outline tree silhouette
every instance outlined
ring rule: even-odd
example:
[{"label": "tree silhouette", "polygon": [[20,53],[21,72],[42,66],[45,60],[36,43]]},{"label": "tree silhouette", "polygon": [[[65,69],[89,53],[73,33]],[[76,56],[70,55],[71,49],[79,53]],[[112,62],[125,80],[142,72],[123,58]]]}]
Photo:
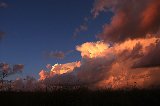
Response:
[{"label": "tree silhouette", "polygon": [[[13,65],[12,69],[9,64],[5,63],[0,63],[0,89],[3,89],[4,86],[4,78],[14,74],[17,73],[22,72],[22,71],[24,67],[24,65],[23,64],[19,64]],[[9,82],[10,81],[5,81],[5,82]]]},{"label": "tree silhouette", "polygon": [[22,71],[24,67],[24,65],[23,64],[19,64],[13,65],[12,69],[9,64],[5,63],[0,63],[0,76],[1,80],[10,75],[20,72],[22,72]]}]

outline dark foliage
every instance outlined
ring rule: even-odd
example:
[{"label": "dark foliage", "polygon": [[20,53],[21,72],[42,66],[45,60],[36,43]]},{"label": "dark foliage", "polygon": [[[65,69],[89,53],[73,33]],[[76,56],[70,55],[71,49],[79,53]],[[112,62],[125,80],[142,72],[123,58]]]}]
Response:
[{"label": "dark foliage", "polygon": [[24,106],[22,105],[33,106],[46,106],[50,105],[55,106],[61,105],[64,106],[68,105],[69,106],[73,105],[74,106],[116,106],[132,106],[142,105],[140,106],[149,105],[156,106],[160,105],[160,91],[159,89],[149,90],[124,90],[99,90],[93,91],[86,89],[81,88],[83,89],[69,90],[58,90],[51,92],[0,92],[0,96],[1,104],[7,105],[18,106],[16,105]]}]

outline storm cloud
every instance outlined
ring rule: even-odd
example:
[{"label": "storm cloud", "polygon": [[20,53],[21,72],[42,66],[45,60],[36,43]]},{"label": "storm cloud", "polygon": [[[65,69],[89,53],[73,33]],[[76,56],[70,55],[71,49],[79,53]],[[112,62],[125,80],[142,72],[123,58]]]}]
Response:
[{"label": "storm cloud", "polygon": [[158,0],[96,0],[94,6],[92,10],[92,14],[96,17],[103,11],[107,12],[108,11],[112,12],[113,14],[111,21],[109,24],[105,24],[103,28],[103,31],[99,34],[98,35],[99,38],[106,41],[107,43],[108,41],[115,42],[121,42],[126,40],[126,39],[145,38],[147,34],[153,35],[154,36],[158,36],[155,34],[157,34],[160,28],[160,11],[159,13],[160,7],[160,1]]}]

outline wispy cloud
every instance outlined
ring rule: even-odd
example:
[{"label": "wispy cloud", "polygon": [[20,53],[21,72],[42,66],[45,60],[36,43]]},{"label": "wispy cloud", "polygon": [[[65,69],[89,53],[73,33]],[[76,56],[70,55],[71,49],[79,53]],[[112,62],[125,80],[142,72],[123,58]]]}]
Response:
[{"label": "wispy cloud", "polygon": [[[73,38],[76,38],[80,33],[88,30],[88,25],[85,23],[82,24],[78,27],[77,27],[73,33]],[[87,18],[84,19],[87,20]]]},{"label": "wispy cloud", "polygon": [[[0,0],[0,8],[7,8],[8,6],[8,4],[4,2],[1,2]],[[5,33],[6,32],[0,31],[0,40],[4,37]]]},{"label": "wispy cloud", "polygon": [[0,40],[4,37],[5,33],[6,32],[0,32]]},{"label": "wispy cloud", "polygon": [[0,2],[0,8],[7,8],[8,6],[8,4],[4,2]]},{"label": "wispy cloud", "polygon": [[74,51],[72,50],[70,50],[65,52],[61,51],[54,51],[48,52],[45,54],[47,58],[51,58],[64,59],[66,56],[67,55],[71,53],[72,52]]}]

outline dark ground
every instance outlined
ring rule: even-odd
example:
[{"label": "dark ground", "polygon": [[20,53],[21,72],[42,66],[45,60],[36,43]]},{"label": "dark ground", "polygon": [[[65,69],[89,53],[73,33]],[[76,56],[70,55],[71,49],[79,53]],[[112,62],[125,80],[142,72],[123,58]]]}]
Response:
[{"label": "dark ground", "polygon": [[111,106],[135,106],[139,105],[144,106],[144,105],[155,106],[160,106],[160,90],[155,89],[153,90],[119,90],[115,91],[107,90],[102,90],[92,91],[85,89],[80,89],[76,90],[59,90],[51,92],[5,92],[0,92],[0,100],[1,104],[0,106],[4,106],[9,105],[16,106],[20,105],[21,106],[25,105],[30,106],[49,106],[47,105],[58,106],[60,105],[65,106]]}]

